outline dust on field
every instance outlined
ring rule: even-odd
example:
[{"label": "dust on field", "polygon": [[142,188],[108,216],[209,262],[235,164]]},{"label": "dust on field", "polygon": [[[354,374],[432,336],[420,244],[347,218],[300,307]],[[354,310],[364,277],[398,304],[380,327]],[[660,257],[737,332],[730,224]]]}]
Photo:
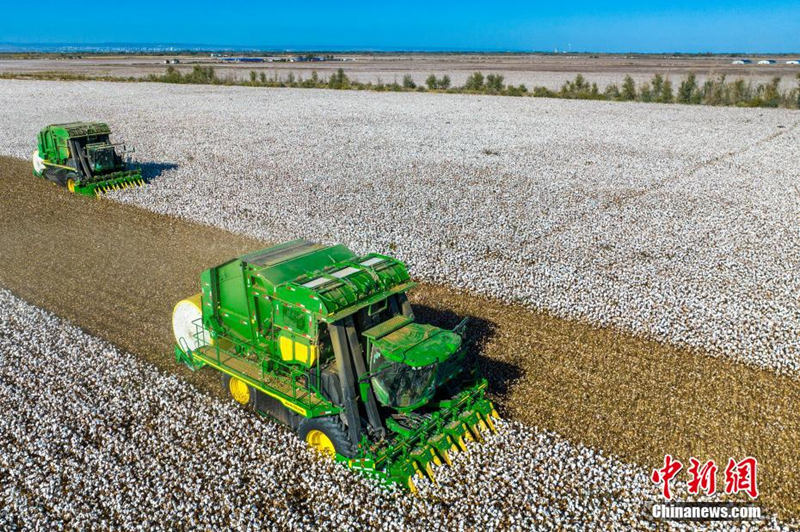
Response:
[{"label": "dust on field", "polygon": [[[506,415],[649,468],[659,466],[667,452],[687,463],[690,455],[725,465],[729,457],[755,456],[759,461],[760,502],[783,517],[800,517],[800,479],[798,443],[800,439],[800,382],[794,379],[636,337],[613,330],[560,319],[447,288],[425,284],[411,295],[419,315],[442,325],[454,325],[459,315],[472,316],[471,334],[498,405]],[[174,362],[170,312],[175,302],[198,291],[200,270],[267,243],[106,200],[71,195],[63,189],[31,176],[28,162],[0,156],[0,283],[22,298],[74,322],[89,333],[104,338],[215,395],[223,395],[212,371],[192,372]]]}]

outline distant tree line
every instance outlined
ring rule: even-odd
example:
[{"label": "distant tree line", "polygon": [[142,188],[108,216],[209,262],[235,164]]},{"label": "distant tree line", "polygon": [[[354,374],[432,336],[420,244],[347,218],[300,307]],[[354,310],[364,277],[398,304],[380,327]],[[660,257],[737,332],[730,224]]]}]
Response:
[{"label": "distant tree line", "polygon": [[740,79],[728,81],[725,75],[708,79],[699,85],[695,74],[691,73],[683,79],[675,90],[670,80],[659,74],[654,75],[650,81],[645,81],[637,86],[631,76],[626,76],[621,85],[610,84],[601,92],[595,83],[589,84],[580,73],[573,81],[567,81],[559,91],[551,91],[544,88],[537,88],[534,95],[562,98],[669,103],[721,106],[800,108],[800,73],[797,77],[798,86],[788,90],[780,90],[781,77],[775,77],[768,82],[755,84],[751,81]]},{"label": "distant tree line", "polygon": [[781,90],[781,77],[775,77],[768,82],[756,83],[742,79],[729,81],[725,75],[707,79],[701,85],[693,73],[687,74],[675,88],[669,79],[657,73],[648,81],[637,84],[630,75],[625,76],[621,84],[611,83],[601,90],[596,83],[589,83],[581,73],[564,83],[558,91],[539,86],[529,89],[524,85],[507,84],[501,74],[475,72],[468,77],[463,86],[453,86],[448,75],[438,76],[430,74],[423,85],[418,85],[410,74],[406,74],[400,82],[384,83],[380,80],[375,83],[351,80],[341,68],[326,78],[313,71],[307,79],[290,72],[286,77],[279,77],[276,70],[270,77],[264,72],[249,71],[249,80],[218,77],[213,67],[194,66],[192,70],[185,73],[169,65],[163,74],[152,74],[144,78],[91,77],[86,75],[46,72],[20,74],[8,73],[0,74],[0,78],[130,81],[149,81],[170,83],[197,84],[240,85],[259,87],[324,88],[342,90],[405,91],[460,93],[598,100],[693,104],[698,105],[756,107],[780,107],[800,109],[800,74],[797,75],[797,87]]}]

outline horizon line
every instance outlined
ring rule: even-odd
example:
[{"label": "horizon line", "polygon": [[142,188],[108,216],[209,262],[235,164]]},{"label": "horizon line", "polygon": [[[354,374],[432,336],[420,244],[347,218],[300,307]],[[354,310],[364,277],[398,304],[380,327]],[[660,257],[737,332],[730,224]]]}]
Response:
[{"label": "horizon line", "polygon": [[[428,47],[424,48],[335,46],[321,47],[309,47],[242,45],[231,44],[217,45],[198,43],[138,43],[116,42],[80,43],[52,43],[0,41],[0,53],[47,53],[42,49],[51,48],[50,53],[57,53],[56,49],[67,49],[71,52],[98,52],[97,48],[108,48],[118,52],[133,51],[166,53],[190,52],[194,53],[207,52],[223,52],[244,51],[262,53],[335,53],[349,54],[368,53],[378,54],[389,53],[408,54],[415,53],[438,54],[527,54],[567,55],[572,54],[584,55],[588,54],[609,55],[784,55],[797,55],[798,51],[743,51],[739,50],[717,51],[638,51],[634,50],[620,51],[574,50],[554,48],[553,50],[515,49],[469,49]],[[19,50],[2,50],[7,47]]]}]

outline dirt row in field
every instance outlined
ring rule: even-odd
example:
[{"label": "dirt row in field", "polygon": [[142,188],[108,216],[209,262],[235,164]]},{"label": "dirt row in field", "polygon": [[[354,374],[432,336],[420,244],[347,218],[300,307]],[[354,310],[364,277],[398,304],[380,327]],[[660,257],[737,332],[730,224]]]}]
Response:
[{"label": "dirt row in field", "polygon": [[[560,433],[571,440],[599,448],[646,467],[657,467],[666,452],[687,462],[690,455],[726,464],[729,457],[758,457],[761,503],[785,516],[800,517],[800,472],[797,467],[800,462],[800,381],[617,332],[563,320],[438,286],[423,285],[411,296],[422,318],[452,326],[460,315],[473,316],[471,331],[499,406],[507,416]],[[213,394],[222,393],[212,372],[192,372],[174,363],[170,320],[172,307],[178,299],[197,291],[200,270],[266,243],[105,200],[74,196],[44,181],[32,178],[27,161],[0,157],[0,284],[28,301],[67,318],[90,333],[106,339]]]}]

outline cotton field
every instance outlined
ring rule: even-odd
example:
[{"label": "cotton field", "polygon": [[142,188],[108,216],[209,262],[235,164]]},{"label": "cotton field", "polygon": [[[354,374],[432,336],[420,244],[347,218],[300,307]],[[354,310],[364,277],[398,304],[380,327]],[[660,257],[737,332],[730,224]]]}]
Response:
[{"label": "cotton field", "polygon": [[114,199],[274,241],[300,237],[391,253],[408,262],[416,276],[574,318],[622,328],[794,375],[800,368],[800,198],[798,146],[800,115],[797,111],[629,104],[441,94],[401,94],[140,84],[1,81],[3,153],[28,158],[36,131],[48,122],[101,118],[137,149],[135,156],[153,180],[148,188],[114,195]]},{"label": "cotton field", "polygon": [[[769,513],[796,518],[797,471],[789,452],[798,430],[795,387],[800,361],[800,111],[457,95],[123,83],[0,80],[0,154],[29,159],[40,127],[57,121],[96,120],[110,123],[113,141],[126,141],[150,183],[144,188],[114,192],[99,199],[42,193],[38,202],[13,179],[29,179],[18,160],[4,158],[5,240],[0,292],[0,477],[0,529],[174,528],[409,530],[651,529],[682,528],[680,521],[653,520],[649,506],[664,499],[649,475],[664,451],[718,458],[724,453],[759,455],[765,520],[737,525],[787,530],[800,525]],[[512,418],[499,422],[499,432],[453,456],[453,467],[436,467],[436,483],[418,477],[419,495],[381,485],[319,456],[288,430],[216,395],[216,383],[174,365],[159,336],[169,333],[168,308],[177,296],[164,290],[200,273],[181,269],[189,253],[199,264],[234,236],[215,227],[271,242],[301,238],[393,255],[406,262],[427,296],[413,301],[423,313],[471,315],[494,403]],[[32,255],[40,262],[69,261],[73,270],[31,278],[26,262]],[[119,343],[121,331],[135,331],[154,343]],[[681,483],[674,485],[677,501],[695,500]],[[125,230],[138,215],[145,232]],[[66,220],[85,226],[92,229],[64,231]],[[212,225],[203,228],[149,211]],[[685,528],[728,528],[706,521]],[[685,398],[702,397],[702,408]],[[700,357],[674,345],[696,348]]]},{"label": "cotton field", "polygon": [[[0,422],[0,529],[172,528],[309,529],[451,530],[457,528],[529,530],[533,528],[559,529],[656,527],[647,514],[648,503],[659,500],[660,490],[648,480],[648,472],[583,446],[574,445],[553,434],[513,422],[500,422],[500,432],[483,444],[471,443],[468,452],[455,453],[452,468],[436,467],[437,485],[420,479],[420,494],[414,498],[399,490],[385,489],[353,472],[318,457],[288,431],[228,402],[220,402],[106,343],[2,290],[0,298],[0,407],[5,413]],[[763,523],[775,528],[786,527],[770,516]]]}]

